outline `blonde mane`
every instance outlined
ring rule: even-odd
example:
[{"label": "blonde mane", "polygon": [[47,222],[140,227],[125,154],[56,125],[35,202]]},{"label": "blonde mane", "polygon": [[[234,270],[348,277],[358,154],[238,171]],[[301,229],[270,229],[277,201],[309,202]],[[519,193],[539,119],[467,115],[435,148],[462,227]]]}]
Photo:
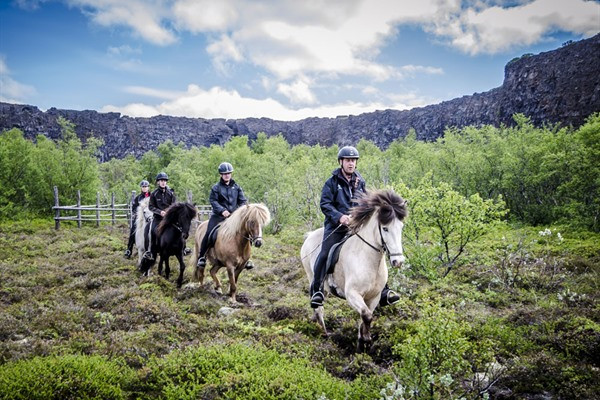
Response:
[{"label": "blonde mane", "polygon": [[221,240],[228,241],[233,241],[238,233],[244,233],[246,230],[246,225],[248,221],[254,221],[261,226],[267,225],[270,221],[270,213],[268,209],[264,204],[258,203],[252,203],[240,207],[225,220],[221,225],[219,233]]}]

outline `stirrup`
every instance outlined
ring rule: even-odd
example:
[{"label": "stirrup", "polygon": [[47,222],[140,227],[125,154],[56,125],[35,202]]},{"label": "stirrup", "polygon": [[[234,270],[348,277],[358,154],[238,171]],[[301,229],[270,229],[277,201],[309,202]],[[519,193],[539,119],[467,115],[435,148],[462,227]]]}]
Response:
[{"label": "stirrup", "polygon": [[255,267],[252,261],[250,260],[248,260],[245,266],[245,269],[250,270],[254,268]]},{"label": "stirrup", "polygon": [[124,254],[124,257],[128,259],[130,258],[132,253],[131,250],[127,249]]},{"label": "stirrup", "polygon": [[323,306],[324,296],[324,294],[320,291],[316,291],[312,296],[310,300],[311,309],[312,308],[317,308],[321,306]]},{"label": "stirrup", "polygon": [[146,251],[143,255],[143,258],[149,260],[154,260],[154,257],[153,257],[151,252],[150,251]]},{"label": "stirrup", "polygon": [[197,267],[199,268],[203,268],[205,267],[206,263],[205,257],[200,257],[197,262]]},{"label": "stirrup", "polygon": [[190,248],[186,247],[183,252],[183,255],[186,256],[190,255],[192,251]]},{"label": "stirrup", "polygon": [[392,305],[396,303],[400,300],[400,296],[397,293],[390,289],[390,290],[387,291],[385,298],[381,298],[380,305],[383,306]]}]

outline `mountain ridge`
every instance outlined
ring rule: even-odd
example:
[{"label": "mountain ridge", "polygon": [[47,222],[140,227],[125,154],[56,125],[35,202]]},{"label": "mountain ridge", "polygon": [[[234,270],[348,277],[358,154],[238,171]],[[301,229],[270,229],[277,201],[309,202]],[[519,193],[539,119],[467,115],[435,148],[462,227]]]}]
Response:
[{"label": "mountain ridge", "polygon": [[31,105],[0,103],[0,131],[19,127],[30,140],[41,134],[55,140],[61,136],[57,117],[62,116],[75,124],[78,136],[84,140],[91,135],[103,139],[101,159],[122,158],[130,154],[139,157],[169,138],[175,143],[183,142],[187,147],[223,144],[235,136],[245,135],[253,140],[260,131],[270,136],[280,134],[292,145],[303,143],[310,145],[319,144],[326,146],[354,144],[364,137],[382,149],[414,130],[418,139],[431,141],[443,136],[445,128],[475,125],[513,125],[513,114],[520,113],[526,115],[535,126],[551,123],[579,127],[591,113],[600,112],[600,33],[590,38],[566,44],[560,48],[535,55],[528,54],[506,63],[503,85],[485,92],[468,95],[428,106],[399,111],[390,109],[361,114],[331,118],[312,117],[297,121],[280,121],[267,118],[215,119],[176,117],[160,115],[148,118],[124,116],[118,113],[102,113],[91,110],[66,110],[51,108],[44,112]]}]

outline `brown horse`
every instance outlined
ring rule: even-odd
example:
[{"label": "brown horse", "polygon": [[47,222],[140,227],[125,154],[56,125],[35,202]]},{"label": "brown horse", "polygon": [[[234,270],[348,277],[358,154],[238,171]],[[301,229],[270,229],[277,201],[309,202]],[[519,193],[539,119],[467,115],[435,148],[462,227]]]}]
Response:
[{"label": "brown horse", "polygon": [[[230,215],[226,220],[221,223],[216,241],[213,247],[208,250],[206,257],[211,265],[210,273],[215,285],[215,290],[221,294],[221,283],[217,275],[218,270],[225,267],[228,273],[229,285],[229,294],[231,302],[236,302],[237,283],[239,275],[244,268],[251,255],[251,244],[259,248],[262,244],[262,228],[270,222],[270,214],[268,209],[265,205],[256,203],[242,206]],[[207,229],[208,221],[204,221],[198,228],[195,235],[195,247],[190,261],[196,265],[202,241]],[[204,275],[204,268],[196,267],[195,277],[199,283],[203,285]]]}]

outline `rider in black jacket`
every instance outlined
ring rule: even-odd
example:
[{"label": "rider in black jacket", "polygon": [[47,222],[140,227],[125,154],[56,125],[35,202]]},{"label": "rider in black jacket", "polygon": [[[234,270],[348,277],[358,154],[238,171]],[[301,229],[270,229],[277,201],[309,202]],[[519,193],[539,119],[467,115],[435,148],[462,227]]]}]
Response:
[{"label": "rider in black jacket", "polygon": [[[206,264],[205,256],[208,249],[208,238],[210,233],[214,228],[228,217],[238,208],[243,205],[247,204],[247,200],[242,189],[232,178],[233,166],[229,162],[224,162],[219,165],[218,170],[221,177],[218,183],[212,186],[209,198],[212,207],[212,211],[205,234],[202,241],[197,264],[198,268],[204,268]],[[253,263],[249,260],[246,265],[247,270],[253,268]]]},{"label": "rider in black jacket", "polygon": [[[316,308],[323,305],[324,297],[322,290],[323,281],[326,274],[326,263],[329,252],[333,245],[340,242],[348,233],[347,225],[350,221],[349,209],[356,204],[356,199],[366,192],[366,182],[355,169],[359,156],[357,149],[351,146],[345,146],[338,151],[338,161],[340,166],[325,183],[322,190],[320,205],[325,216],[324,229],[324,234],[320,252],[316,260],[314,268],[314,277],[310,287],[311,307]],[[388,305],[399,301],[399,296],[388,288],[387,283],[381,294],[380,306]]]},{"label": "rider in black jacket", "polygon": [[131,217],[132,221],[128,243],[124,256],[129,259],[132,254],[133,245],[135,244],[136,218],[138,208],[141,201],[150,196],[149,189],[149,182],[146,180],[142,180],[140,183],[141,193],[134,198],[131,205]]},{"label": "rider in black jacket", "polygon": [[147,250],[144,254],[144,258],[152,259],[151,246],[156,245],[156,228],[165,214],[167,208],[172,204],[176,202],[176,197],[174,191],[167,186],[168,176],[165,172],[160,172],[156,177],[156,181],[159,187],[151,193],[149,203],[149,208],[154,217],[150,229],[150,236]]}]

